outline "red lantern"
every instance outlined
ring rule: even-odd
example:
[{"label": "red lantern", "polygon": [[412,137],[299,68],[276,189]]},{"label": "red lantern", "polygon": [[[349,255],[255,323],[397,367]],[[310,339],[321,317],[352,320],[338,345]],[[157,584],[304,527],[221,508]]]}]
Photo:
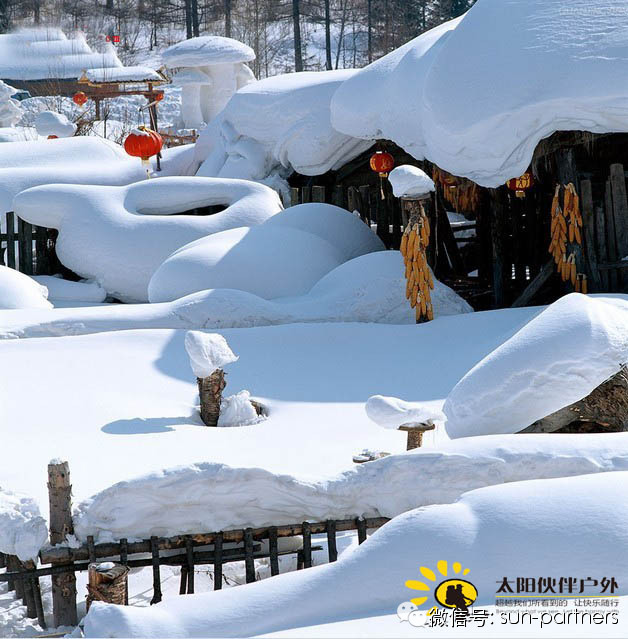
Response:
[{"label": "red lantern", "polygon": [[79,106],[83,106],[88,100],[88,97],[84,92],[80,91],[73,95],[72,99],[75,104]]},{"label": "red lantern", "polygon": [[132,156],[141,158],[143,163],[148,163],[148,158],[159,153],[163,145],[163,141],[160,135],[156,132],[141,125],[138,129],[132,131],[127,137],[124,142],[124,148],[127,153]]},{"label": "red lantern", "polygon": [[532,173],[526,171],[522,176],[508,180],[507,187],[511,190],[515,191],[516,196],[519,198],[525,197],[525,191],[531,188],[534,184],[534,179]]},{"label": "red lantern", "polygon": [[372,155],[370,159],[370,168],[375,172],[379,173],[380,177],[385,177],[393,169],[395,164],[393,156],[387,152],[382,151],[378,151]]},{"label": "red lantern", "polygon": [[164,93],[162,92],[160,93],[156,93],[154,99],[157,103],[158,102],[162,101],[164,97]]},{"label": "red lantern", "polygon": [[58,136],[53,134],[47,136],[47,139],[51,140],[52,139],[58,139]]}]

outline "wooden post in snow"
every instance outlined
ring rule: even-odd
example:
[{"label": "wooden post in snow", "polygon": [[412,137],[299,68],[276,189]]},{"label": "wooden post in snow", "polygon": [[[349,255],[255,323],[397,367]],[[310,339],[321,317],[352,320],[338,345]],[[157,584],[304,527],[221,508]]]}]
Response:
[{"label": "wooden post in snow", "polygon": [[[48,484],[50,516],[49,521],[50,544],[53,546],[65,543],[67,535],[74,533],[71,511],[71,490],[69,463],[53,461],[48,466]],[[52,576],[52,590],[54,626],[76,626],[78,622],[76,604],[76,578],[73,570]]]},{"label": "wooden post in snow", "polygon": [[88,611],[93,601],[101,601],[112,604],[125,605],[126,601],[127,584],[129,568],[127,566],[110,562],[103,562],[99,563],[90,563],[88,569],[88,586],[87,584],[88,595],[85,602]]},{"label": "wooden post in snow", "polygon": [[435,429],[434,423],[430,421],[423,423],[410,423],[401,425],[398,430],[407,432],[407,450],[411,450],[422,447],[423,433]]}]

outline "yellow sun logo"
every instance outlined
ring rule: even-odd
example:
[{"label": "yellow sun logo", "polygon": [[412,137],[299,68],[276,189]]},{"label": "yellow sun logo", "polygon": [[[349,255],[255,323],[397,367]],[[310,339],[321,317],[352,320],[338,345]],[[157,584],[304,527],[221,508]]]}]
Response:
[{"label": "yellow sun logo", "polygon": [[[412,590],[425,592],[427,593],[433,590],[434,597],[439,604],[447,608],[454,608],[464,610],[477,599],[478,593],[474,585],[470,582],[461,578],[469,573],[470,569],[464,569],[459,562],[452,562],[450,574],[447,560],[439,560],[436,567],[439,574],[446,579],[437,584],[440,579],[436,572],[425,566],[420,567],[421,575],[432,584],[417,580],[409,580],[405,582],[406,587]],[[410,599],[413,604],[420,606],[428,600],[428,595]]]}]

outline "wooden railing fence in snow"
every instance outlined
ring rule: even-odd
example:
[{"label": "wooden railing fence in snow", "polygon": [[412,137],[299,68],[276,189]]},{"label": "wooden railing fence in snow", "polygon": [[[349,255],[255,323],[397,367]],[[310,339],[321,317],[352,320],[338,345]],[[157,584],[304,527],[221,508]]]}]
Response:
[{"label": "wooden railing fence in snow", "polygon": [[57,260],[54,251],[54,239],[56,235],[56,231],[30,224],[17,217],[14,212],[6,212],[5,217],[7,231],[0,233],[0,264],[17,270],[28,275],[42,275],[51,274],[53,262]]},{"label": "wooden railing fence in snow", "polygon": [[[41,626],[45,628],[39,581],[40,577],[53,576],[53,607],[54,625],[76,625],[76,605],[75,572],[88,571],[90,564],[105,560],[116,562],[129,568],[153,567],[153,597],[150,603],[157,603],[162,600],[160,566],[181,566],[180,594],[191,594],[195,591],[194,568],[201,565],[214,565],[214,590],[220,590],[223,585],[223,565],[234,562],[244,562],[246,584],[256,581],[255,559],[269,559],[271,577],[280,573],[279,557],[297,554],[297,570],[311,567],[313,563],[313,552],[322,550],[322,546],[316,544],[315,535],[326,535],[328,562],[335,562],[338,556],[336,537],[339,532],[356,531],[360,545],[367,539],[367,530],[374,530],[388,522],[389,518],[357,518],[288,524],[165,537],[153,537],[139,541],[128,541],[125,537],[116,542],[94,543],[93,537],[88,537],[87,542],[76,547],[60,546],[58,535],[60,528],[72,533],[71,521],[67,521],[67,513],[71,511],[71,488],[67,463],[49,465],[49,473],[51,545],[42,549],[39,554],[39,569],[32,561],[24,565],[15,557],[0,554],[0,568],[4,562],[7,571],[0,573],[0,582],[7,582],[10,590],[15,590],[16,597],[24,601],[29,617],[37,618]],[[279,539],[302,536],[302,547],[298,549],[280,550]],[[235,545],[225,548],[226,543]]]}]

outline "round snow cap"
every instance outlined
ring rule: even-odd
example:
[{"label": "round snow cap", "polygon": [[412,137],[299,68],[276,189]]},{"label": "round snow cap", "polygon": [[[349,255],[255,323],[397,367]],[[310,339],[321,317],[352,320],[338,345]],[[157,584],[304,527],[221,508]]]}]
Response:
[{"label": "round snow cap", "polygon": [[162,60],[167,67],[191,67],[206,66],[216,64],[246,62],[255,59],[255,54],[252,48],[234,39],[220,36],[201,36],[180,42],[166,49],[162,55]]}]

